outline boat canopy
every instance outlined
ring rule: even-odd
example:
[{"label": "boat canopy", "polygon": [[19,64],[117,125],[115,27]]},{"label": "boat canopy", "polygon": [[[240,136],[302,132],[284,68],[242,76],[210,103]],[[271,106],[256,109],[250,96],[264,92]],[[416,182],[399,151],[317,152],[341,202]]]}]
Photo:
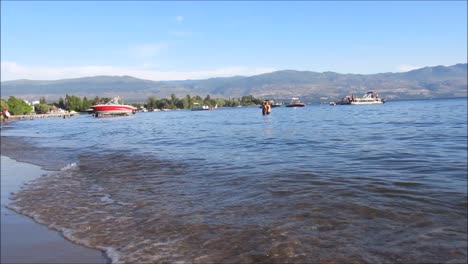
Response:
[{"label": "boat canopy", "polygon": [[108,102],[107,101],[106,105],[119,104],[120,104],[119,101],[120,97],[118,96],[116,97],[115,97]]}]

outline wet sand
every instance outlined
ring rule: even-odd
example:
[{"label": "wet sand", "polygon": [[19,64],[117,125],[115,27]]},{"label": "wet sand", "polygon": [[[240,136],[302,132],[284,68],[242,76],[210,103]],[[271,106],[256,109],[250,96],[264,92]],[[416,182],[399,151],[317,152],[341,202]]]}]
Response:
[{"label": "wet sand", "polygon": [[42,175],[47,172],[37,166],[26,163],[18,162],[5,156],[1,156],[1,263],[109,263],[109,261],[102,252],[73,244],[64,238],[60,233],[50,230],[46,227],[35,222],[30,218],[19,214],[5,207],[9,202],[8,198],[12,192],[18,192],[23,184]]}]

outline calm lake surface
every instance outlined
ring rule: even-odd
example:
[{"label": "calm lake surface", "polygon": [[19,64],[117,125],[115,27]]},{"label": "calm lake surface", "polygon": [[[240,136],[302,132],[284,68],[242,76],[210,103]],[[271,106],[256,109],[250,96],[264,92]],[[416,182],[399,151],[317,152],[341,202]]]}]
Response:
[{"label": "calm lake surface", "polygon": [[263,116],[259,108],[229,108],[210,111],[177,111],[138,113],[134,116],[110,118],[95,118],[90,115],[75,116],[69,119],[51,118],[9,123],[2,131],[2,148],[8,155],[58,171],[39,179],[14,196],[11,207],[59,230],[76,242],[104,250],[114,262],[256,263],[261,262],[291,263],[344,262],[459,263],[467,260],[467,99],[451,99],[447,100],[393,101],[380,105],[344,106],[312,105],[302,108],[274,108],[271,115]]}]

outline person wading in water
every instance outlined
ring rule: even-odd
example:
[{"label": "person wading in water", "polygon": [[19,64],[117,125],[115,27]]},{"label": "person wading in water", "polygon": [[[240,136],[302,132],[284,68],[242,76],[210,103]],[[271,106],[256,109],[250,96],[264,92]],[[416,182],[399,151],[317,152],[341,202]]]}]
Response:
[{"label": "person wading in water", "polygon": [[4,109],[2,112],[2,114],[4,118],[4,122],[8,122],[10,115],[9,111],[7,110],[9,109]]},{"label": "person wading in water", "polygon": [[270,101],[265,100],[262,104],[262,114],[265,115],[269,115],[271,112],[271,106],[269,102]]}]

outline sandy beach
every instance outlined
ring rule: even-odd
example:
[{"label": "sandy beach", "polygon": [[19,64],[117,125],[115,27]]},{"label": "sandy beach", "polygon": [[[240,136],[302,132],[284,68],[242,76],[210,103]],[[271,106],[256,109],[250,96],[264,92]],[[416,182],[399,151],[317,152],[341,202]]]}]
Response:
[{"label": "sandy beach", "polygon": [[18,162],[8,157],[1,155],[1,263],[107,263],[109,262],[102,252],[73,244],[64,238],[60,233],[50,230],[46,227],[35,222],[30,218],[19,214],[5,207],[9,202],[8,198],[11,193],[18,192],[23,184],[40,176],[46,173],[41,167],[26,163]]}]

